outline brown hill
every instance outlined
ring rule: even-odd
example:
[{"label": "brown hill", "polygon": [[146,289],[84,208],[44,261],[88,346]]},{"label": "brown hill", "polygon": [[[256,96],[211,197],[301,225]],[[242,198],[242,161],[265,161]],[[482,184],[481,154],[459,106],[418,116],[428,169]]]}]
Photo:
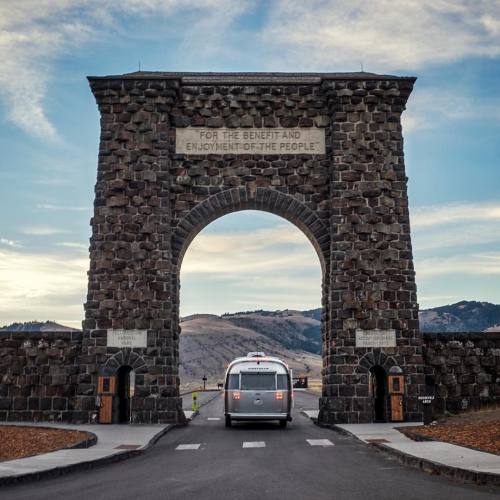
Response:
[{"label": "brown hill", "polygon": [[[306,374],[314,378],[319,378],[322,364],[321,356],[301,350],[293,350],[285,348],[281,343],[253,329],[237,325],[225,317],[204,314],[191,316],[184,319],[181,324],[182,331],[180,339],[180,369],[181,385],[186,388],[199,384],[205,374],[211,383],[222,381],[224,373],[228,363],[237,357],[246,355],[249,351],[262,351],[267,354],[279,357],[289,364],[295,374]],[[259,329],[263,324],[259,322]]]}]

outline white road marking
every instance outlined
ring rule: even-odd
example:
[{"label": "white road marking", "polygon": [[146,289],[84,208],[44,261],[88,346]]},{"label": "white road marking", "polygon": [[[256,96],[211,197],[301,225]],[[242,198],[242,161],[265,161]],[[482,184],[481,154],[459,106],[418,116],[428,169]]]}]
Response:
[{"label": "white road marking", "polygon": [[217,421],[220,420],[220,417],[208,417],[207,420],[213,421]]},{"label": "white road marking", "polygon": [[265,445],[267,444],[263,441],[258,441],[254,442],[243,442],[242,448],[259,448],[267,446]]},{"label": "white road marking", "polygon": [[324,446],[322,447],[330,446],[334,446],[334,444],[328,439],[307,439],[306,441],[312,446]]},{"label": "white road marking", "polygon": [[181,444],[176,447],[176,450],[198,450],[201,445],[202,444]]}]

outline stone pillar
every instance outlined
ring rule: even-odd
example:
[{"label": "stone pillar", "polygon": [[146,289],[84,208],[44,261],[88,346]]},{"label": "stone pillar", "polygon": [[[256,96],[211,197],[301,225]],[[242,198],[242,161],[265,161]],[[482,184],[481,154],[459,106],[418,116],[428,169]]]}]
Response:
[{"label": "stone pillar", "polygon": [[[331,241],[329,323],[330,338],[325,346],[324,359],[325,366],[323,396],[320,403],[320,422],[327,424],[337,422],[373,422],[373,403],[369,390],[369,369],[379,364],[388,372],[392,366],[401,366],[406,380],[405,414],[407,420],[420,420],[417,397],[423,389],[424,377],[418,319],[418,308],[410,236],[407,191],[400,118],[414,83],[413,78],[390,79],[379,77],[372,80],[323,80],[322,88],[327,98],[332,121],[331,130]],[[369,348],[356,347],[355,333],[358,328],[368,332],[376,330],[395,330],[397,347]]]},{"label": "stone pillar", "polygon": [[[120,366],[129,365],[136,371],[136,387],[132,405],[132,421],[137,422],[179,422],[184,418],[178,391],[177,332],[171,332],[171,221],[169,165],[174,139],[170,124],[169,112],[178,95],[179,80],[174,78],[129,77],[88,78],[101,115],[101,133],[90,253],[89,285],[83,325],[83,340],[77,396],[73,421],[90,421],[95,411],[97,375],[114,375]],[[139,348],[107,347],[108,329],[147,330],[147,346]]]}]

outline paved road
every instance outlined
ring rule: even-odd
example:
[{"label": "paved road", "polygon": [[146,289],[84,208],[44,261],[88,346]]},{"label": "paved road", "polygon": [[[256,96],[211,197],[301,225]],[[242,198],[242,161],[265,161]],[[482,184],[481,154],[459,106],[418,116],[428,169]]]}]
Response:
[{"label": "paved road", "polygon": [[[0,488],[0,500],[29,499],[46,500],[61,499],[122,500],[155,499],[237,500],[241,499],[306,500],[377,500],[406,499],[425,500],[498,499],[498,490],[464,485],[402,466],[385,455],[370,449],[356,440],[316,426],[298,412],[300,408],[311,409],[317,407],[317,399],[310,394],[296,393],[296,408],[293,422],[285,430],[272,423],[237,424],[226,430],[222,416],[222,398],[218,397],[202,408],[200,414],[186,427],[175,429],[167,434],[146,454],[129,460],[38,482],[4,488]],[[306,440],[321,440],[330,446],[313,446]]]},{"label": "paved road", "polygon": [[[218,393],[211,391],[197,391],[197,401],[198,405],[205,405],[208,401],[212,400]],[[182,396],[183,404],[183,409],[184,411],[188,410],[192,410],[192,405],[193,401],[192,397],[192,393]]]}]

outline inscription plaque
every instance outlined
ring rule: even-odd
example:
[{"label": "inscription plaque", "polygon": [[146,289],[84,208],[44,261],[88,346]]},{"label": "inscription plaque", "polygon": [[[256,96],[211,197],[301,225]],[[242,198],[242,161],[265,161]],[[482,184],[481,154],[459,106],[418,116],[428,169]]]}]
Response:
[{"label": "inscription plaque", "polygon": [[396,332],[394,329],[384,330],[376,329],[368,330],[356,329],[355,333],[356,337],[356,347],[369,348],[396,347]]},{"label": "inscription plaque", "polygon": [[189,127],[176,129],[176,153],[181,154],[262,154],[266,155],[299,154],[321,155],[325,154],[325,128],[225,128]]},{"label": "inscription plaque", "polygon": [[132,348],[138,348],[147,347],[147,330],[129,329],[126,330],[122,329],[108,329],[107,334],[107,347]]}]

